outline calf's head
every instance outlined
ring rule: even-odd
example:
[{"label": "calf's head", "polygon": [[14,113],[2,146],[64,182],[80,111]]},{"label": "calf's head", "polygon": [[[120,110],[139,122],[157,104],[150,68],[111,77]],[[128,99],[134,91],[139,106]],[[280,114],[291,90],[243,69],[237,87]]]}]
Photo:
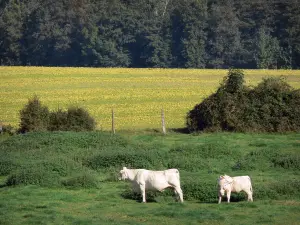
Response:
[{"label": "calf's head", "polygon": [[223,175],[219,177],[218,181],[219,191],[222,196],[225,194],[225,191],[229,191],[227,190],[231,189],[231,185],[233,181],[233,177],[232,179],[231,177],[227,175]]}]

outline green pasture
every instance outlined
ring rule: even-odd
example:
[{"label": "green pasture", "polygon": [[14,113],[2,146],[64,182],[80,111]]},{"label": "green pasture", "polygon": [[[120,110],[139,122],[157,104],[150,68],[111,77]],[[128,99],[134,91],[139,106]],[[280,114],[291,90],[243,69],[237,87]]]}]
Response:
[{"label": "green pasture", "polygon": [[[182,134],[169,130],[165,136],[154,130],[145,130],[141,132],[123,131],[116,135],[106,132],[62,132],[28,133],[24,135],[7,136],[0,135],[0,224],[169,224],[297,224],[300,219],[300,135],[296,133],[284,134],[256,134],[226,133]],[[147,192],[147,203],[143,204],[139,195],[132,194],[129,183],[117,180],[118,173],[123,165],[130,168],[165,169],[175,167],[179,169],[184,197],[183,204],[174,201],[172,192],[168,190],[162,193]],[[231,176],[246,175],[251,176],[254,193],[254,203],[247,202],[244,193],[233,194],[231,203],[227,205],[225,196],[221,205],[217,205],[217,192],[216,181],[219,175],[226,173]]]},{"label": "green pasture", "polygon": [[174,203],[169,199],[158,202],[152,202],[144,204],[128,199],[121,198],[121,195],[124,185],[115,183],[104,183],[100,189],[81,189],[75,190],[63,189],[43,188],[35,186],[26,186],[1,189],[0,212],[0,223],[17,225],[20,224],[90,224],[113,224],[117,225],[122,224],[176,224],[180,225],[185,224],[287,224],[298,224],[300,217],[300,200],[258,200],[252,203],[244,202],[234,202],[230,204],[225,203],[220,205],[213,203],[205,203],[197,201],[187,201],[182,204],[178,203]]}]

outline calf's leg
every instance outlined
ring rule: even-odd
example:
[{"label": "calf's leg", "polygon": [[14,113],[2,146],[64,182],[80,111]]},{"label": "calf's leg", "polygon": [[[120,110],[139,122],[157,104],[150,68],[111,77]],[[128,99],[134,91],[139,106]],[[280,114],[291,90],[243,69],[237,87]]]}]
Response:
[{"label": "calf's leg", "polygon": [[231,191],[227,191],[227,202],[230,203],[230,201]]},{"label": "calf's leg", "polygon": [[219,193],[218,195],[219,199],[218,200],[218,204],[220,204],[222,199],[222,195]]}]

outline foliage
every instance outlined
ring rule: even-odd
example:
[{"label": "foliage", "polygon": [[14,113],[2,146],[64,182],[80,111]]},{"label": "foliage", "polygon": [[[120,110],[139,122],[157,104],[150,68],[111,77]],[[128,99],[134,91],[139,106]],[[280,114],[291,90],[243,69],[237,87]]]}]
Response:
[{"label": "foliage", "polygon": [[63,186],[71,188],[73,187],[76,188],[98,188],[99,186],[99,181],[98,181],[96,176],[92,173],[87,171],[83,171],[85,172],[82,172],[73,176],[62,179],[61,183],[62,183]]},{"label": "foliage", "polygon": [[67,130],[80,131],[90,131],[95,129],[96,125],[96,123],[94,119],[89,115],[88,111],[82,108],[74,107],[69,107],[67,111],[66,128]]},{"label": "foliage", "polygon": [[22,167],[9,174],[7,178],[6,183],[7,186],[18,185],[27,185],[31,184],[43,186],[57,186],[59,182],[59,175],[56,173],[52,173],[47,170],[43,167],[35,167],[38,165],[31,165],[27,167]]},{"label": "foliage", "polygon": [[67,112],[60,109],[56,110],[58,111],[50,112],[50,123],[48,127],[48,130],[53,131],[57,131],[62,130],[60,131],[67,130]]},{"label": "foliage", "polygon": [[49,111],[48,107],[42,105],[38,97],[34,95],[34,97],[28,100],[28,102],[20,112],[20,126],[19,130],[21,133],[35,131],[46,131],[49,123]]},{"label": "foliage", "polygon": [[96,125],[94,118],[92,118],[88,112],[88,111],[83,108],[75,107],[69,107],[66,112],[60,109],[56,111],[50,113],[50,121],[49,125],[48,130],[53,131],[91,131],[95,129]]},{"label": "foliage", "polygon": [[0,121],[1,131],[0,129],[0,134],[3,134],[14,135],[16,132],[15,128],[11,125],[10,124],[6,125],[6,124],[1,125],[1,123]]},{"label": "foliage", "polygon": [[197,0],[141,0],[137,1],[109,0],[101,0],[97,1],[85,0],[72,1],[68,0],[54,1],[45,0],[9,1],[5,0],[0,2],[0,65],[67,66],[112,67],[191,68],[227,68],[231,67],[240,68],[299,68],[300,46],[298,29],[300,25],[298,1],[294,0],[279,2],[268,0],[264,1],[234,0],[209,1]]},{"label": "foliage", "polygon": [[44,106],[42,106],[37,96],[35,96],[29,100],[27,105],[20,111],[20,115],[21,119],[19,132],[23,133],[27,132],[36,131],[44,131],[48,130],[53,131],[90,131],[95,129],[96,123],[94,119],[89,115],[88,111],[83,108],[77,107],[69,107],[67,111],[64,111],[60,109],[58,111],[50,112],[48,108]]},{"label": "foliage", "polygon": [[281,132],[296,131],[300,130],[300,119],[295,115],[299,113],[300,101],[299,90],[295,90],[281,77],[276,77],[266,78],[260,83],[252,89],[244,86],[244,76],[242,70],[230,69],[228,75],[228,77],[224,79],[218,90],[213,94],[208,97],[201,103],[195,106],[187,115],[187,126],[190,131],[198,131],[207,130],[211,131],[218,130],[223,130],[245,132],[249,131],[270,132]]},{"label": "foliage", "polygon": [[[95,170],[100,169],[112,167],[118,168],[122,168],[123,166],[127,166],[130,168],[158,168],[162,167],[163,163],[163,159],[164,159],[166,155],[160,151],[156,150],[154,146],[149,147],[143,146],[129,146],[125,148],[121,147],[113,147],[113,149],[107,148],[105,151],[98,154],[94,154],[86,158],[86,160],[82,163],[86,166],[91,168]],[[140,147],[141,151],[135,151]]]}]

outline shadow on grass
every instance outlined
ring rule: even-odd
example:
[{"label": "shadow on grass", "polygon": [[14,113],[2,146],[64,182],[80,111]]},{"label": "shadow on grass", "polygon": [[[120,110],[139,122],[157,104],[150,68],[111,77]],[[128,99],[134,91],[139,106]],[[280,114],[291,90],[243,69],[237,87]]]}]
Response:
[{"label": "shadow on grass", "polygon": [[171,131],[175,133],[188,134],[191,132],[187,129],[189,128],[183,127],[185,128],[172,128],[167,130]]},{"label": "shadow on grass", "polygon": [[[175,196],[171,195],[170,196],[166,196],[162,194],[159,193],[161,192],[149,191],[147,192],[146,193],[146,202],[149,203],[169,202],[172,201],[176,202],[179,200],[176,200]],[[142,203],[142,196],[140,193],[136,193],[128,190],[125,190],[120,196],[125,199],[132,200],[136,200],[134,201]]]}]

